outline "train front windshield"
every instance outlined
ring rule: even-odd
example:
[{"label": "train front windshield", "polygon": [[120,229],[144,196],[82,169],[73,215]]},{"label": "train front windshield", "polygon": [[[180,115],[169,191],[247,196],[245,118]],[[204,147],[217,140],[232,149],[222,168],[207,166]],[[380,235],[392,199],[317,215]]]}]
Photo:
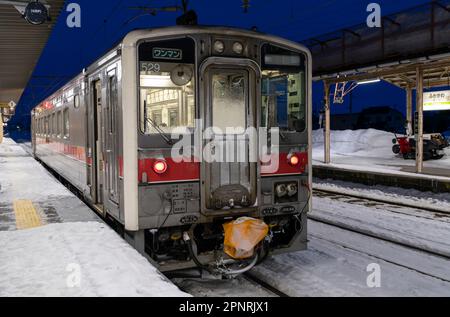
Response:
[{"label": "train front windshield", "polygon": [[[195,128],[196,101],[195,94],[196,87],[195,76],[195,43],[191,38],[140,43],[139,48],[140,98],[140,129],[143,134],[147,135],[159,133],[171,133],[174,128]],[[261,106],[260,125],[267,128],[278,127],[283,132],[301,133],[305,132],[307,125],[306,96],[306,58],[304,54],[285,49],[271,44],[262,44],[261,49],[261,69],[262,73],[261,90]],[[245,107],[239,105],[244,101],[244,86],[248,84],[248,75],[244,71],[237,73],[227,73],[223,71],[216,73],[212,78],[213,83],[212,116],[215,126],[225,129],[227,127],[238,128],[247,126],[245,111]]]},{"label": "train front windshield", "polygon": [[262,70],[262,109],[261,126],[268,127],[279,127],[281,131],[298,132],[304,132],[306,128],[307,117],[306,108],[306,83],[305,60],[304,55],[286,50],[270,45],[263,45]]},{"label": "train front windshield", "polygon": [[168,133],[172,132],[174,128],[194,128],[196,107],[195,106],[195,73],[194,69],[195,61],[194,44],[192,40],[188,39],[179,39],[177,40],[169,40],[158,42],[151,42],[143,43],[139,46],[140,54],[139,72],[140,76],[140,118],[141,132],[145,134],[153,134],[161,132]]}]

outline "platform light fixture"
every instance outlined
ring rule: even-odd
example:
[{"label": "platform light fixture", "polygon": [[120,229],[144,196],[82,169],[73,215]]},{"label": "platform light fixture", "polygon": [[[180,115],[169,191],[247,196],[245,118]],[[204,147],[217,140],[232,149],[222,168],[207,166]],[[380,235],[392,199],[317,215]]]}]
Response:
[{"label": "platform light fixture", "polygon": [[371,80],[367,80],[359,81],[358,80],[357,85],[362,85],[376,83],[378,83],[382,80],[378,79],[373,79]]}]

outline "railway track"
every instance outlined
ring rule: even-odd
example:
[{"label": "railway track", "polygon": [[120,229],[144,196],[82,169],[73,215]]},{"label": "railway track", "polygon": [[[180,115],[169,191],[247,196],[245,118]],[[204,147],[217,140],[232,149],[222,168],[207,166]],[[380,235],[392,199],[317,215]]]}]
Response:
[{"label": "railway track", "polygon": [[441,215],[444,217],[450,217],[450,211],[445,211],[439,208],[428,207],[422,206],[418,206],[412,203],[398,202],[394,202],[391,200],[378,198],[368,197],[364,195],[360,195],[344,193],[337,191],[331,190],[327,190],[314,188],[313,191],[314,194],[319,194],[318,196],[322,196],[321,193],[330,196],[332,195],[337,196],[342,196],[370,201],[381,203],[389,205],[402,207],[418,209],[419,210],[423,210]]},{"label": "railway track", "polygon": [[250,282],[258,285],[259,286],[272,293],[276,296],[279,297],[290,297],[289,295],[270,285],[270,284],[254,275],[249,272],[243,274],[243,277],[249,281]]},{"label": "railway track", "polygon": [[290,297],[289,295],[273,286],[268,282],[256,276],[250,272],[246,272],[231,279],[221,279],[217,277],[191,276],[181,277],[183,276],[172,276],[168,278],[183,291],[197,297],[220,297],[224,296],[245,297]]},{"label": "railway track", "polygon": [[450,254],[446,254],[432,250],[416,246],[416,245],[400,241],[387,237],[383,235],[378,235],[370,232],[366,230],[355,228],[351,226],[336,222],[322,219],[322,218],[309,215],[307,218],[316,222],[332,226],[341,229],[373,238],[387,242],[407,248],[417,251],[423,252],[431,255],[450,260]]},{"label": "railway track", "polygon": [[[360,228],[347,224],[342,221],[331,220],[323,217],[317,216],[313,213],[308,215],[308,219],[324,224],[339,228],[348,231],[366,236],[387,242],[407,248],[417,251],[422,252],[445,259],[450,260],[450,252],[446,253],[415,245],[415,244],[407,242],[406,239],[401,241],[392,237],[390,237],[381,233],[375,233],[365,229]],[[370,198],[354,195],[350,195],[343,193],[338,193],[334,191],[318,190],[314,190],[314,193],[327,193],[328,197],[337,196],[355,198],[369,202],[372,201],[379,202],[387,206],[397,206],[410,208],[412,207],[407,204],[392,202],[388,202],[378,199],[368,199]],[[439,211],[436,211],[432,208],[421,208],[414,206],[414,210],[423,210],[426,212],[431,212],[439,217],[450,218],[450,214]],[[414,217],[420,217],[420,216],[404,212],[389,210],[389,212],[399,213]],[[421,217],[423,218],[430,219],[430,217]],[[433,220],[439,221],[439,219],[435,219]],[[320,196],[323,197],[327,197],[327,196]]]},{"label": "railway track", "polygon": [[[435,221],[442,221],[448,223],[450,222],[450,214],[434,208],[424,208],[401,202],[394,202],[381,199],[373,199],[366,197],[357,195],[342,193],[335,191],[322,190],[314,189],[315,196],[326,198],[349,198],[349,200],[339,200],[344,203],[355,204],[360,204],[372,207],[381,207],[386,206],[388,212],[403,214],[408,216],[422,218]],[[450,260],[450,251],[440,250],[409,242],[407,238],[397,237],[388,235],[369,228],[364,228],[349,224],[341,219],[333,219],[313,214],[308,214],[308,219],[312,221],[371,238],[388,243],[417,253],[435,257],[444,260]],[[450,282],[450,277],[444,276],[437,276],[426,271],[419,269],[412,263],[402,261],[398,259],[385,259],[381,256],[381,260],[415,271],[421,274],[436,278],[446,282]],[[358,248],[353,248],[347,245],[343,245],[344,248],[359,252],[367,253],[366,251]],[[412,210],[401,210],[407,208]],[[333,239],[326,239],[331,242]],[[314,232],[309,234],[314,236]],[[375,255],[367,254],[371,256]]]},{"label": "railway track", "polygon": [[[313,233],[312,235],[313,237],[320,240],[325,240],[331,243],[334,243],[347,250],[355,252],[364,254],[368,256],[409,270],[414,271],[420,274],[440,280],[444,282],[450,283],[450,277],[444,277],[433,274],[426,271],[415,266],[409,262],[402,262],[397,259],[393,259],[388,257],[377,255],[360,248],[354,247],[344,244],[322,237],[316,237]],[[345,227],[338,226],[330,222],[318,220],[314,220],[310,219],[312,221],[334,227],[349,232],[358,234],[367,237],[375,239],[389,243],[409,250],[424,254],[433,256],[445,260],[450,260],[450,257],[418,247],[408,245],[387,239],[374,235],[362,233],[357,230],[351,230]]]}]

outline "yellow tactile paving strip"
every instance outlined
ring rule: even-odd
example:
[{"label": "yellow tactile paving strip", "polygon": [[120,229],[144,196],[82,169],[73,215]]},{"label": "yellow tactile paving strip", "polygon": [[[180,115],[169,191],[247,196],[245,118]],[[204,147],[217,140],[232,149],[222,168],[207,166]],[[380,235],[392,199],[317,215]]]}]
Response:
[{"label": "yellow tactile paving strip", "polygon": [[16,221],[16,228],[19,230],[37,227],[42,226],[42,222],[40,217],[31,200],[15,200],[13,203]]}]

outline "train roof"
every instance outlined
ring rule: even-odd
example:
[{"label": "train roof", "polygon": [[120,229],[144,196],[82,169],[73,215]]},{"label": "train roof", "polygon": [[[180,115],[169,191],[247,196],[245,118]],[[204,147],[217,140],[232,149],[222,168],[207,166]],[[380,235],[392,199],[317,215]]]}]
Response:
[{"label": "train roof", "polygon": [[261,40],[293,48],[303,52],[307,55],[309,61],[311,61],[311,54],[308,48],[302,44],[277,36],[264,33],[257,31],[231,27],[221,26],[215,26],[197,25],[195,26],[175,26],[151,28],[144,28],[132,30],[128,33],[108,51],[97,59],[73,78],[56,91],[39,102],[36,107],[38,107],[45,101],[49,99],[54,98],[60,95],[58,91],[63,90],[79,79],[84,76],[85,72],[89,73],[95,71],[103,61],[109,61],[119,56],[112,56],[112,53],[117,52],[118,48],[128,45],[134,45],[140,40],[168,36],[186,36],[194,34],[222,34],[230,36],[247,37]]}]

